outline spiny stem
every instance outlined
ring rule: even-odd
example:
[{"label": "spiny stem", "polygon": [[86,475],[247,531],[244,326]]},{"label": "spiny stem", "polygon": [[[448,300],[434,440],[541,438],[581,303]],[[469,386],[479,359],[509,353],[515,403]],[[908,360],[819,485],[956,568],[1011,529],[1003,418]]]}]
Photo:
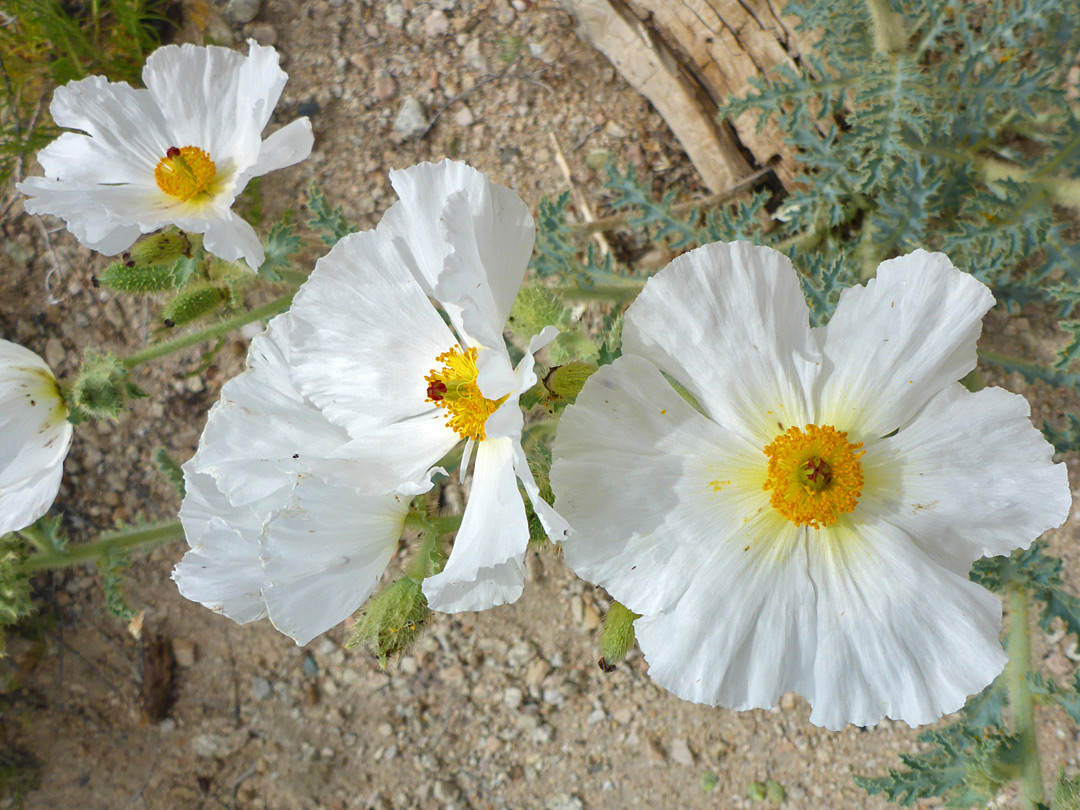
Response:
[{"label": "spiny stem", "polygon": [[150,361],[155,360],[172,353],[224,335],[244,325],[272,317],[286,310],[291,304],[296,291],[292,291],[268,303],[247,312],[243,312],[191,333],[153,345],[122,360],[125,367],[131,369]]},{"label": "spiny stem", "polygon": [[1032,810],[1043,801],[1044,794],[1034,717],[1034,700],[1029,687],[1031,673],[1030,622],[1028,593],[1022,585],[1014,583],[1009,588],[1010,624],[1008,639],[1009,660],[1006,671],[1012,714],[1013,731],[1018,737],[1022,755],[1021,776],[1021,799],[1025,810]]},{"label": "spiny stem", "polygon": [[50,553],[55,550],[46,537],[43,531],[36,525],[32,525],[19,530],[18,534],[38,549],[41,553]]},{"label": "spiny stem", "polygon": [[62,551],[52,551],[35,555],[25,560],[17,569],[22,573],[30,573],[49,568],[67,567],[96,559],[110,552],[126,550],[140,546],[167,542],[183,538],[184,534],[180,521],[171,521],[142,528],[131,528],[103,534],[98,540],[68,548]]},{"label": "spiny stem", "polygon": [[[671,206],[670,211],[672,215],[686,214],[695,209],[704,210],[718,206],[735,198],[754,187],[762,179],[773,171],[772,166],[767,166],[742,179],[731,187],[702,199],[683,202]],[[578,235],[590,235],[594,233],[612,230],[625,225],[633,218],[633,212],[625,211],[589,222],[569,226],[572,232]]]},{"label": "spiny stem", "polygon": [[875,51],[880,54],[886,54],[898,52],[904,50],[907,44],[908,37],[904,30],[900,16],[893,12],[887,0],[865,0],[871,18]]}]

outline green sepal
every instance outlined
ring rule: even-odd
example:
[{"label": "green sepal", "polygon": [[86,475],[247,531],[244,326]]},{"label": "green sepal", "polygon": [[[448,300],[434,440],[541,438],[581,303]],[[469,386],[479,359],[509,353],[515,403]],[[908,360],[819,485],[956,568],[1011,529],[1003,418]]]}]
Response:
[{"label": "green sepal", "polygon": [[351,648],[366,644],[379,661],[384,668],[391,657],[402,653],[410,647],[422,633],[431,613],[421,588],[421,581],[408,577],[403,577],[369,598],[358,615],[346,647]]}]

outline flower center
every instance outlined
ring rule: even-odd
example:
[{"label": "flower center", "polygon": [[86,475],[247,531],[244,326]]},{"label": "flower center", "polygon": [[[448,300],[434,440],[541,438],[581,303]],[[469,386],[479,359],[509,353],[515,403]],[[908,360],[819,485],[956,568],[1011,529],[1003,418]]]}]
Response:
[{"label": "flower center", "polygon": [[806,425],[805,430],[793,426],[775,438],[763,451],[769,459],[768,476],[763,488],[772,491],[771,506],[798,526],[808,525],[816,529],[833,523],[843,514],[851,512],[858,503],[863,484],[861,443],[852,444],[847,441],[847,434],[829,426]]},{"label": "flower center", "polygon": [[194,146],[170,147],[155,169],[155,179],[159,188],[166,194],[186,201],[200,194],[208,193],[211,184],[217,175],[217,168],[206,151]]},{"label": "flower center", "polygon": [[472,438],[481,442],[485,437],[485,424],[489,416],[507,399],[508,395],[496,401],[484,398],[476,382],[478,374],[476,362],[477,350],[472,348],[462,352],[459,346],[436,357],[436,362],[444,364],[441,369],[431,371],[424,379],[428,383],[426,400],[446,410],[447,423],[461,438]]}]

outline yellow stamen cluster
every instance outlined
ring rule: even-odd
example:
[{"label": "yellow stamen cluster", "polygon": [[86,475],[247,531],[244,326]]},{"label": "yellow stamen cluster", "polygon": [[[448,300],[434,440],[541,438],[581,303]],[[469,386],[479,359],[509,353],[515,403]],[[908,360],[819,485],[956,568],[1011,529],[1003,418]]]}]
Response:
[{"label": "yellow stamen cluster", "polygon": [[217,175],[217,168],[206,151],[194,146],[171,147],[155,167],[155,179],[158,186],[164,193],[183,201],[187,201],[201,194],[209,193],[211,185]]},{"label": "yellow stamen cluster", "polygon": [[478,350],[471,348],[462,352],[459,346],[436,357],[436,362],[444,364],[441,369],[431,371],[424,379],[428,383],[427,401],[434,403],[437,407],[446,409],[447,425],[463,438],[472,438],[480,442],[486,437],[485,426],[487,420],[508,397],[492,400],[484,398],[476,382],[478,374],[476,362]]},{"label": "yellow stamen cluster", "polygon": [[804,430],[793,426],[777,437],[763,451],[769,459],[768,476],[763,488],[772,491],[771,506],[787,519],[799,526],[807,525],[816,529],[834,523],[841,515],[853,511],[862,492],[863,474],[860,458],[863,454],[861,443],[850,444],[846,433],[829,426],[807,425]]}]

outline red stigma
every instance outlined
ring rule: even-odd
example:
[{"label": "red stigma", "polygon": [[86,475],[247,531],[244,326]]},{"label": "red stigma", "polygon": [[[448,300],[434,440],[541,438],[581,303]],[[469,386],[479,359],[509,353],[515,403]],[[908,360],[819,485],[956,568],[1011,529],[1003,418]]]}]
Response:
[{"label": "red stigma", "polygon": [[441,401],[443,399],[443,395],[447,392],[447,386],[442,381],[435,381],[430,383],[427,389],[427,398],[432,401],[437,402]]},{"label": "red stigma", "polygon": [[812,458],[805,463],[803,468],[809,481],[814,484],[823,483],[828,483],[831,477],[831,466],[821,458]]},{"label": "red stigma", "polygon": [[174,158],[180,156],[181,152],[180,148],[174,146],[169,148],[166,153],[167,158]]}]

